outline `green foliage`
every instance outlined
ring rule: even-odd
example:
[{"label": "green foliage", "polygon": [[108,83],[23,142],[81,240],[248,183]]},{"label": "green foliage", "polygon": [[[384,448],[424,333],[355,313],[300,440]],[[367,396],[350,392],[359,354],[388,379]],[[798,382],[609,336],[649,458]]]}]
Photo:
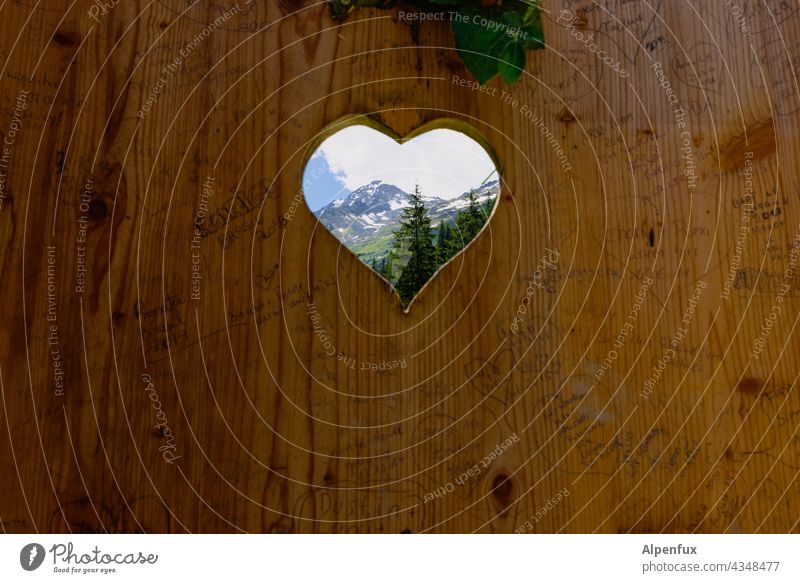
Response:
[{"label": "green foliage", "polygon": [[487,221],[491,215],[495,202],[495,198],[491,198],[486,200],[483,204],[481,211],[483,216],[483,221]]},{"label": "green foliage", "polygon": [[442,221],[437,230],[437,253],[439,265],[442,265],[448,261],[457,251],[452,242],[454,237],[453,234],[453,229],[449,223]]},{"label": "green foliage", "polygon": [[451,247],[450,257],[454,255],[469,243],[478,233],[482,228],[486,220],[481,206],[477,201],[474,191],[470,191],[468,196],[469,204],[467,208],[457,213],[455,220],[455,236],[451,237],[449,244]]},{"label": "green foliage", "polygon": [[400,222],[400,227],[395,233],[395,253],[402,258],[405,266],[399,276],[395,287],[404,305],[408,305],[412,298],[433,275],[438,267],[437,252],[433,242],[433,236],[430,217],[418,186],[413,191],[409,196],[410,205],[403,209],[403,218]]},{"label": "green foliage", "polygon": [[374,270],[385,279],[390,282],[394,282],[394,251],[389,251],[386,256],[382,257],[378,260],[374,259],[372,260]]},{"label": "green foliage", "polygon": [[351,248],[351,250],[367,264],[370,265],[373,259],[379,259],[386,255],[386,250],[392,247],[394,238],[393,234],[391,231],[386,235],[380,235],[373,239],[368,240]]},{"label": "green foliage", "polygon": [[411,205],[403,210],[403,219],[394,234],[394,244],[392,250],[384,256],[372,259],[371,266],[379,274],[394,285],[405,307],[437,270],[465,247],[482,229],[488,220],[495,203],[495,198],[489,198],[482,204],[478,202],[473,190],[469,195],[469,205],[455,215],[451,221],[442,221],[434,230],[431,226],[431,220],[418,186],[410,196]]},{"label": "green foliage", "polygon": [[[497,75],[509,83],[516,81],[522,73],[525,65],[525,49],[538,49],[544,47],[540,9],[537,0],[486,0],[479,2],[475,0],[409,0],[409,4],[428,12],[444,12],[444,19],[450,22],[454,34],[456,47],[467,68],[480,83],[484,84]],[[329,0],[334,18],[343,19],[354,9],[370,6],[389,9],[396,3],[392,0]]]},{"label": "green foliage", "polygon": [[481,9],[477,7],[466,7],[458,9],[458,17],[453,17],[452,24],[457,48],[466,66],[482,85],[499,73],[502,79],[509,83],[516,81],[524,69],[526,48],[540,48],[544,47],[541,25],[540,12],[537,4],[512,0],[506,7],[501,8]]}]

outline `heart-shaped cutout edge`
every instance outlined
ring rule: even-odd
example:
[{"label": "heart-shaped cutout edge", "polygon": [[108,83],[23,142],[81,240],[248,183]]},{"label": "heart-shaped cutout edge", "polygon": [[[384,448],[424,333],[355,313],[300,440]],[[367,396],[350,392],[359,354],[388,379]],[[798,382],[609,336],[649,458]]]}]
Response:
[{"label": "heart-shaped cutout edge", "polygon": [[[493,147],[483,133],[466,121],[457,118],[441,117],[426,122],[404,135],[400,134],[387,125],[366,114],[350,114],[339,118],[324,127],[307,143],[300,167],[299,181],[303,195],[303,202],[314,221],[322,225],[326,233],[371,273],[389,287],[394,301],[403,313],[408,314],[412,306],[439,274],[455,260],[463,256],[479,237],[484,234],[496,212],[501,199],[503,187],[503,169]],[[365,262],[322,223],[310,206],[302,186],[307,166],[312,157],[323,143],[333,135],[351,126],[364,126],[384,134],[402,146],[406,142],[431,131],[439,129],[447,129],[462,133],[479,145],[487,155],[495,167],[498,176],[499,190],[490,213],[480,230],[454,255],[441,265],[436,270],[413,296],[406,306],[403,301],[393,284]]]}]

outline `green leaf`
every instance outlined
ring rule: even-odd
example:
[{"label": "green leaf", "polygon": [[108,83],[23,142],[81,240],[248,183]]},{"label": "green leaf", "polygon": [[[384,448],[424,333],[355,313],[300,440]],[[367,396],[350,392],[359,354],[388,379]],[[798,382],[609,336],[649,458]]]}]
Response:
[{"label": "green leaf", "polygon": [[467,68],[480,84],[484,84],[497,74],[499,69],[497,57],[502,51],[508,37],[498,30],[492,30],[479,24],[480,20],[476,22],[475,16],[481,17],[480,13],[473,11],[459,11],[457,16],[452,23],[456,47]]},{"label": "green leaf", "polygon": [[[499,73],[504,81],[510,83],[518,79],[524,69],[526,48],[536,49],[544,47],[540,9],[537,0],[508,0],[493,7],[482,8],[476,0],[406,0],[420,9],[443,10],[442,6],[458,7],[455,11],[450,11],[451,21],[457,51],[472,75],[483,85]],[[368,6],[387,8],[394,5],[395,0],[329,0],[333,17],[342,20],[353,10]]]},{"label": "green leaf", "polygon": [[518,79],[524,70],[525,62],[525,53],[523,45],[517,41],[506,45],[498,63],[499,72],[503,80],[508,83],[512,83]]},{"label": "green leaf", "polygon": [[525,25],[522,15],[517,12],[510,10],[508,10],[503,13],[503,19],[506,23],[512,27],[516,27],[521,28]]},{"label": "green leaf", "polygon": [[525,33],[526,47],[533,49],[541,49],[545,47],[541,18],[541,13],[538,7],[532,7],[528,12],[523,19],[523,30]]}]

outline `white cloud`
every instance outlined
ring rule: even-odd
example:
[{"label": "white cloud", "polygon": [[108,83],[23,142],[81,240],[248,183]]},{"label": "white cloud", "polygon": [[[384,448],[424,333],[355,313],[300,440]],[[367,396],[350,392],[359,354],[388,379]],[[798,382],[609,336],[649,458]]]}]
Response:
[{"label": "white cloud", "polygon": [[324,156],[331,170],[347,189],[352,190],[378,179],[395,185],[409,193],[418,181],[424,195],[447,199],[455,197],[481,184],[495,168],[491,158],[479,144],[463,133],[447,129],[438,129],[419,135],[401,145],[385,134],[367,127],[358,125],[348,127],[332,135],[323,142],[315,154]]}]

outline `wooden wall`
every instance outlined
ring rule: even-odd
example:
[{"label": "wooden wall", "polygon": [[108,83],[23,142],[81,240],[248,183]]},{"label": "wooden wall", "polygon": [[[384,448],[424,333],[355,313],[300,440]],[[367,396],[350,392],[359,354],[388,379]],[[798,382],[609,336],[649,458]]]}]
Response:
[{"label": "wooden wall", "polygon": [[[793,246],[800,235],[798,192],[800,10],[794,2],[543,0],[546,50],[528,52],[526,72],[513,86],[492,81],[487,92],[458,86],[468,75],[442,22],[410,26],[393,11],[364,10],[342,23],[332,21],[325,3],[263,0],[188,3],[169,0],[112,2],[8,0],[0,4],[0,137],[2,146],[0,387],[2,391],[0,520],[6,532],[798,532],[800,459],[798,374],[800,283]],[[401,136],[442,117],[469,123],[483,136],[502,166],[503,195],[486,230],[433,280],[405,313],[384,284],[316,222],[300,195],[303,162],[322,129],[353,113],[364,115]],[[594,42],[630,74],[623,78],[583,44]],[[556,21],[566,7],[577,17],[572,29]],[[745,33],[734,8],[745,11]]]}]

